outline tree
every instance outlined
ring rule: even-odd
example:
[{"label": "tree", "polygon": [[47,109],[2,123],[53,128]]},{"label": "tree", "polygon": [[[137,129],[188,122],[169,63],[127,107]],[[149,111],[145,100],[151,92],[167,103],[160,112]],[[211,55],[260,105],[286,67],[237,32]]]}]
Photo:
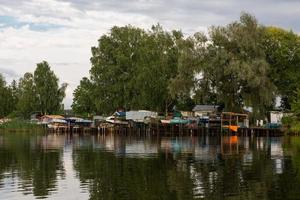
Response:
[{"label": "tree", "polygon": [[31,113],[38,110],[38,102],[35,85],[34,82],[34,77],[32,73],[25,73],[23,77],[19,81],[19,100],[16,107],[17,109],[17,114],[22,117],[25,118],[29,118]]},{"label": "tree", "polygon": [[74,96],[73,100],[72,109],[74,112],[75,113],[83,115],[87,115],[92,114],[95,110],[95,106],[92,96],[93,98],[93,86],[89,79],[85,77],[80,81],[80,84],[75,90],[73,94]]},{"label": "tree", "polygon": [[176,102],[176,98],[172,98],[169,94],[169,90],[168,89],[171,79],[176,76],[178,69],[178,60],[180,52],[180,46],[183,40],[184,42],[183,35],[180,31],[174,31],[170,32],[164,31],[160,25],[152,27],[151,31],[149,31],[143,45],[139,51],[140,53],[136,73],[133,77],[132,83],[135,87],[134,91],[138,94],[134,96],[134,101],[135,108],[140,108],[161,111],[167,111],[171,109]]},{"label": "tree", "polygon": [[94,99],[97,112],[109,114],[119,107],[130,107],[131,102],[128,100],[136,95],[132,91],[132,84],[133,72],[135,69],[137,63],[139,48],[142,44],[143,37],[145,33],[142,29],[131,27],[133,26],[128,26],[124,27],[113,27],[109,35],[103,35],[98,42],[98,47],[92,47],[92,57],[91,59],[92,67],[90,71],[91,81],[95,88]]},{"label": "tree", "polygon": [[293,101],[291,105],[291,109],[294,114],[297,118],[298,124],[300,124],[300,90],[299,88],[296,92],[296,96]]},{"label": "tree", "polygon": [[[110,33],[102,36],[99,40],[98,46],[92,48],[92,57],[91,59],[92,67],[90,71],[90,86],[86,87],[88,80],[82,81],[79,87],[75,90],[73,107],[80,110],[82,108],[90,109],[87,103],[92,105],[94,112],[108,114],[118,108],[133,109],[147,109],[161,111],[170,108],[174,104],[175,100],[171,98],[168,92],[168,86],[171,78],[175,77],[177,72],[178,64],[179,43],[184,40],[181,32],[177,31],[168,32],[163,30],[161,25],[153,26],[151,30],[147,31],[130,26],[120,27],[113,27]],[[84,97],[88,93],[91,99]]]},{"label": "tree", "polygon": [[[225,110],[234,111],[241,111],[244,106],[250,106],[254,108],[254,112],[263,115],[266,106],[271,105],[273,102],[275,87],[268,77],[269,73],[269,66],[265,59],[265,55],[262,48],[263,28],[259,26],[255,18],[249,14],[243,13],[240,18],[240,21],[234,22],[226,26],[211,27],[208,38],[203,34],[197,34],[189,40],[195,41],[184,51],[191,52],[191,57],[194,61],[189,64],[186,71],[192,72],[193,76],[184,74],[185,69],[181,71],[173,81],[173,85],[177,86],[176,81],[181,81],[186,79],[191,80],[193,84],[190,90],[186,90],[185,93],[189,92],[194,88],[195,97],[202,98],[202,102],[215,96],[215,103],[225,104]],[[183,92],[181,90],[176,92]]]},{"label": "tree", "polygon": [[267,62],[270,64],[270,76],[272,81],[278,89],[278,94],[281,98],[281,107],[284,109],[291,109],[291,104],[295,96],[295,92],[300,86],[300,37],[296,34],[291,31],[287,31],[283,29],[275,27],[265,27],[264,41],[264,45],[263,45],[266,55]]},{"label": "tree", "polygon": [[33,79],[35,87],[35,91],[37,99],[37,109],[43,113],[44,114],[48,114],[60,112],[63,108],[62,102],[65,96],[65,90],[67,86],[66,82],[59,88],[58,82],[59,80],[52,70],[50,68],[49,64],[45,61],[42,62],[37,64],[37,67],[34,73]]},{"label": "tree", "polygon": [[7,86],[3,76],[0,73],[0,117],[4,117],[11,113],[13,111],[14,107],[13,97],[11,89]]}]

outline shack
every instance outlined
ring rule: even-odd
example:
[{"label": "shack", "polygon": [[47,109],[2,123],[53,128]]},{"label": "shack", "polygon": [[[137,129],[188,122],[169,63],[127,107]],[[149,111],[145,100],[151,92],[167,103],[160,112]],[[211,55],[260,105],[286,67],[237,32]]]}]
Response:
[{"label": "shack", "polygon": [[213,114],[217,114],[219,111],[220,106],[216,105],[196,105],[193,109],[192,111],[194,112],[194,116],[197,117],[202,117],[209,116]]},{"label": "shack", "polygon": [[282,118],[283,118],[285,113],[284,113],[281,111],[270,111],[270,123],[275,124],[281,124],[282,122]]},{"label": "shack", "polygon": [[147,117],[151,117],[156,118],[158,114],[156,113],[158,112],[154,112],[145,110],[140,110],[136,111],[130,111],[126,112],[126,120],[131,120],[137,122],[144,122],[144,121]]}]

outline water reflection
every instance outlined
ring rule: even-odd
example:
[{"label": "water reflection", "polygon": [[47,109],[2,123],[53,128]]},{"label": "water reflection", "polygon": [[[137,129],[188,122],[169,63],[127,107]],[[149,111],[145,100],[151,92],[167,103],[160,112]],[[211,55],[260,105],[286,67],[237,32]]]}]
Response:
[{"label": "water reflection", "polygon": [[300,177],[298,172],[300,168],[300,137],[275,138],[269,137],[238,137],[234,136],[214,137],[205,136],[193,137],[152,137],[144,135],[136,136],[106,135],[88,136],[68,135],[8,134],[0,134],[0,197],[6,199],[27,199],[38,198],[61,199],[202,199],[294,199],[299,196]]},{"label": "water reflection", "polygon": [[1,138],[2,142],[0,146],[0,165],[1,183],[0,188],[11,187],[16,186],[18,191],[22,192],[24,195],[32,193],[35,196],[44,197],[48,196],[51,192],[56,190],[57,182],[57,177],[64,177],[64,168],[61,161],[62,153],[60,150],[50,149],[44,150],[46,149],[41,148],[41,136],[31,137],[21,134],[15,135],[11,134]]}]

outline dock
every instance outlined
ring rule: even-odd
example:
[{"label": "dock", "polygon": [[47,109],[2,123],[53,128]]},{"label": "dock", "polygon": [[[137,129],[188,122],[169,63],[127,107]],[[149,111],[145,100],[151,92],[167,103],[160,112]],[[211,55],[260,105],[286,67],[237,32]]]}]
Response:
[{"label": "dock", "polygon": [[186,136],[190,135],[194,136],[203,135],[209,135],[213,136],[218,135],[226,135],[249,136],[283,136],[285,132],[281,129],[275,129],[260,127],[238,128],[237,132],[232,131],[227,129],[227,130],[222,129],[219,127],[187,127],[182,125],[172,124],[150,124],[148,125],[144,125],[136,127],[131,127],[119,125],[98,127],[81,127],[83,128],[73,127],[66,128],[64,127],[55,129],[49,128],[45,129],[47,133],[62,134],[104,134],[108,133],[121,134],[142,134],[162,136]]}]

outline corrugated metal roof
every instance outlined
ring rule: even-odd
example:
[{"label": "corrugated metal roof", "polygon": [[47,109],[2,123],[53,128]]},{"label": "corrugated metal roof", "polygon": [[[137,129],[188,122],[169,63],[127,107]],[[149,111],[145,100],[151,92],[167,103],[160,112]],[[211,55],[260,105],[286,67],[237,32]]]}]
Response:
[{"label": "corrugated metal roof", "polygon": [[193,109],[194,113],[196,111],[213,111],[217,110],[219,106],[217,105],[196,105]]}]

